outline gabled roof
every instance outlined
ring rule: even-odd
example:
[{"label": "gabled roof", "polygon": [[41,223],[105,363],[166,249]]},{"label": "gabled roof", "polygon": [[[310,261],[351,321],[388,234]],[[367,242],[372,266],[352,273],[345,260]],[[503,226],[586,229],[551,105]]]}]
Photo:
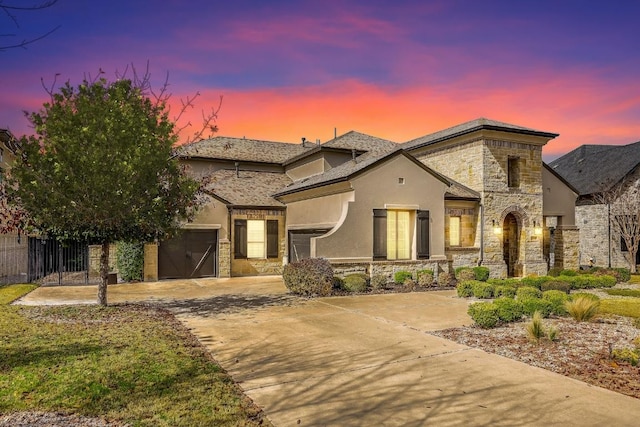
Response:
[{"label": "gabled roof", "polygon": [[17,140],[9,130],[5,129],[0,129],[0,140],[14,155],[17,154],[18,149],[19,145]]},{"label": "gabled roof", "polygon": [[449,179],[450,183],[450,187],[445,193],[445,199],[450,200],[464,200],[479,201],[481,198],[481,194],[453,180]]},{"label": "gabled roof", "polygon": [[288,159],[299,155],[315,147],[315,144],[296,144],[238,138],[234,138],[218,136],[213,138],[193,143],[179,147],[178,152],[179,156],[185,158],[195,158],[218,159],[262,163],[268,163],[281,164]]},{"label": "gabled roof", "polygon": [[313,176],[296,181],[273,196],[277,197],[309,189],[349,180],[371,168],[393,157],[401,155],[407,158],[426,171],[430,173],[438,179],[447,184],[451,184],[450,180],[426,166],[400,148],[380,154],[369,152],[360,156],[354,161],[352,160],[329,170],[321,174]]},{"label": "gabled roof", "polygon": [[281,207],[285,205],[272,197],[272,195],[292,182],[292,181],[286,174],[280,173],[248,171],[222,170],[218,170],[210,175],[211,179],[211,183],[207,186],[207,190],[228,205],[239,206],[272,207]]},{"label": "gabled roof", "polygon": [[411,150],[434,144],[449,139],[471,133],[480,130],[491,130],[545,137],[550,139],[558,136],[559,134],[540,131],[533,129],[520,126],[483,118],[473,120],[427,135],[423,136],[407,142],[401,145],[405,150]]},{"label": "gabled roof", "polygon": [[369,135],[354,131],[350,131],[350,132],[323,143],[321,147],[327,147],[363,151],[377,153],[389,152],[391,150],[398,148],[398,144],[394,142]]},{"label": "gabled roof", "polygon": [[583,145],[549,163],[550,168],[560,175],[576,189],[580,195],[587,195],[604,191],[619,183],[627,175],[640,165],[640,141],[623,146],[601,145]]},{"label": "gabled roof", "polygon": [[577,188],[576,188],[561,175],[552,168],[551,166],[544,162],[542,162],[544,168],[548,171],[553,175],[576,194],[577,195],[581,194]]}]

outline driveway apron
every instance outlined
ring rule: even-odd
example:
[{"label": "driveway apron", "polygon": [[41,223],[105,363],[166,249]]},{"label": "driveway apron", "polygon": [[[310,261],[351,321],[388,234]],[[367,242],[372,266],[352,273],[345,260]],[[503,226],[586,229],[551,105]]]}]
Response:
[{"label": "driveway apron", "polygon": [[[155,301],[173,310],[180,321],[187,326],[212,353],[214,357],[277,426],[600,426],[605,425],[634,426],[640,418],[640,400],[599,388],[544,370],[430,335],[430,331],[472,323],[466,313],[467,301],[456,298],[453,291],[323,298],[307,300],[289,296],[278,277],[239,283],[235,288],[232,281],[163,282],[149,285],[147,299],[143,297],[146,288],[127,285],[134,301]],[[40,288],[20,302],[28,304],[57,301],[51,290],[39,295]],[[110,294],[113,302],[126,298],[123,292]],[[177,290],[172,294],[167,284],[172,283]],[[60,300],[70,300],[60,291]]]}]

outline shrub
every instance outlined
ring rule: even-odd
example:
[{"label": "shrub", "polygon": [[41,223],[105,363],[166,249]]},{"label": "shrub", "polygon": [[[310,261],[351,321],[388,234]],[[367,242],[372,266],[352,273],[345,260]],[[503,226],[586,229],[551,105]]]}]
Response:
[{"label": "shrub", "polygon": [[283,279],[286,286],[291,293],[306,296],[327,296],[331,294],[333,283],[333,272],[330,264],[328,260],[320,258],[310,258],[287,264],[284,268],[283,273]]},{"label": "shrub", "polygon": [[493,304],[497,307],[499,319],[504,322],[512,322],[520,320],[524,314],[522,304],[514,299],[503,297],[494,299]]},{"label": "shrub", "polygon": [[567,313],[565,306],[564,307],[565,302],[569,300],[569,296],[565,292],[558,290],[550,290],[543,292],[542,299],[549,301],[552,305],[552,314],[559,315],[566,315]]},{"label": "shrub", "polygon": [[529,276],[521,279],[521,282],[522,286],[528,286],[540,289],[542,284],[551,280],[551,276]]},{"label": "shrub", "polygon": [[365,292],[367,288],[367,278],[365,274],[357,273],[353,274],[350,274],[344,277],[344,283],[343,288],[350,292],[359,292],[357,293]]},{"label": "shrub", "polygon": [[542,283],[540,288],[543,292],[551,290],[556,290],[564,292],[567,294],[570,292],[571,287],[570,283],[564,281],[558,280],[549,280],[549,281]]},{"label": "shrub", "polygon": [[496,286],[505,285],[509,286],[518,287],[520,284],[520,279],[515,278],[499,279],[495,278],[487,279],[487,283],[490,283]]},{"label": "shrub", "polygon": [[402,270],[398,270],[394,275],[394,282],[397,284],[404,284],[405,280],[408,278],[412,278],[412,273],[408,271]]},{"label": "shrub", "polygon": [[416,272],[417,279],[418,283],[419,286],[426,287],[433,285],[434,281],[434,273],[432,270],[428,269],[423,269],[425,270],[420,270]]},{"label": "shrub", "polygon": [[640,353],[638,349],[625,348],[621,349],[614,349],[612,352],[612,357],[615,359],[628,362],[633,366],[637,366],[639,362],[640,358]]},{"label": "shrub", "polygon": [[344,279],[338,276],[334,276],[333,278],[332,285],[333,289],[338,291],[345,290],[344,283]]},{"label": "shrub", "polygon": [[371,279],[370,283],[372,288],[375,289],[383,289],[387,286],[388,280],[388,278],[384,275],[374,275]]},{"label": "shrub", "polygon": [[528,286],[523,286],[518,288],[517,287],[516,295],[517,299],[521,300],[525,299],[534,298],[541,298],[542,294],[542,292],[538,289],[534,287]]},{"label": "shrub", "polygon": [[587,289],[607,287],[611,287],[615,285],[616,279],[612,276],[604,275],[596,276],[588,274],[577,276],[558,276],[561,280],[569,282],[571,285],[571,289]]},{"label": "shrub", "polygon": [[562,269],[558,267],[554,267],[550,269],[549,270],[547,274],[548,276],[555,277],[559,276],[562,270]]},{"label": "shrub", "polygon": [[142,243],[118,242],[116,246],[116,263],[119,274],[122,280],[127,282],[132,281],[139,281],[143,279],[144,256],[144,244]]},{"label": "shrub", "polygon": [[509,285],[496,285],[498,286],[494,286],[494,296],[497,297],[504,297],[511,298],[511,299],[515,298],[516,292],[516,287]]},{"label": "shrub", "polygon": [[437,283],[439,287],[446,287],[450,286],[452,280],[451,275],[450,273],[446,272],[442,272],[438,274]]},{"label": "shrub", "polygon": [[553,309],[552,303],[550,301],[539,298],[529,298],[520,301],[522,305],[524,313],[531,316],[537,311],[539,311],[543,317],[548,317],[552,313]]},{"label": "shrub", "polygon": [[471,267],[459,267],[455,269],[455,277],[458,281],[471,280],[475,280],[475,274]]},{"label": "shrub", "polygon": [[631,280],[631,276],[630,271],[628,268],[612,268],[614,269],[611,269],[617,273],[616,277],[618,280],[618,282],[628,282]]},{"label": "shrub", "polygon": [[578,272],[574,270],[569,269],[565,269],[560,272],[559,276],[577,276],[578,274]]},{"label": "shrub", "polygon": [[472,286],[473,292],[473,296],[477,298],[484,299],[489,299],[493,297],[494,290],[494,286],[485,282],[483,282],[472,280],[473,284]]},{"label": "shrub", "polygon": [[465,298],[473,296],[473,286],[475,282],[476,281],[470,280],[466,280],[468,281],[463,281],[458,283],[456,287],[457,295],[462,298]]},{"label": "shrub", "polygon": [[530,341],[537,344],[541,338],[545,335],[545,329],[543,323],[543,317],[540,311],[536,310],[533,314],[530,322],[526,325],[526,329],[527,335]]},{"label": "shrub", "polygon": [[476,324],[482,328],[492,328],[496,326],[499,322],[498,308],[492,303],[484,302],[477,302],[479,303],[474,303],[469,306],[468,311],[469,316],[473,319]]},{"label": "shrub", "polygon": [[417,282],[412,278],[408,278],[404,281],[403,285],[407,290],[411,291],[415,290],[417,286]]},{"label": "shrub", "polygon": [[489,277],[490,273],[490,272],[489,268],[482,266],[475,266],[477,267],[473,267],[474,277],[475,275],[475,280],[482,281],[487,281]]},{"label": "shrub", "polygon": [[565,302],[565,307],[570,316],[575,320],[579,322],[592,320],[599,312],[599,301],[595,301],[588,297],[580,296],[569,301]]},{"label": "shrub", "polygon": [[636,289],[607,289],[605,292],[609,295],[620,296],[624,296],[631,297],[640,298],[640,290]]}]

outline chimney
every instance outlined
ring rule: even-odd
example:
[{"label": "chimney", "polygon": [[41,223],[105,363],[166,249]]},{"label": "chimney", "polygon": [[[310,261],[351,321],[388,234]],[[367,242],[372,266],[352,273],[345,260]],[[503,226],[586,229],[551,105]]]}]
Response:
[{"label": "chimney", "polygon": [[235,165],[236,177],[239,178],[239,164],[240,166],[239,162],[235,162]]},{"label": "chimney", "polygon": [[306,140],[306,138],[304,137],[301,138],[302,143],[301,143],[303,147],[304,147]]},{"label": "chimney", "polygon": [[316,145],[320,146],[320,139],[316,139]]},{"label": "chimney", "polygon": [[354,148],[352,148],[352,159],[355,163],[356,161],[356,149]]}]

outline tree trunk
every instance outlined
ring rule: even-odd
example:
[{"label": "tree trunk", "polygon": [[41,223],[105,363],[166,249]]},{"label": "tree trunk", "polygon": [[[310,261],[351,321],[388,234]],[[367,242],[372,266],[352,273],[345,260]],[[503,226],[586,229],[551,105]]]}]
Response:
[{"label": "tree trunk", "polygon": [[637,273],[636,263],[637,255],[637,250],[635,251],[630,250],[629,253],[629,257],[630,271],[633,275]]},{"label": "tree trunk", "polygon": [[109,263],[109,242],[103,242],[102,246],[100,262],[100,269],[101,281],[98,286],[98,304],[103,306],[107,306],[107,287],[108,283]]}]

